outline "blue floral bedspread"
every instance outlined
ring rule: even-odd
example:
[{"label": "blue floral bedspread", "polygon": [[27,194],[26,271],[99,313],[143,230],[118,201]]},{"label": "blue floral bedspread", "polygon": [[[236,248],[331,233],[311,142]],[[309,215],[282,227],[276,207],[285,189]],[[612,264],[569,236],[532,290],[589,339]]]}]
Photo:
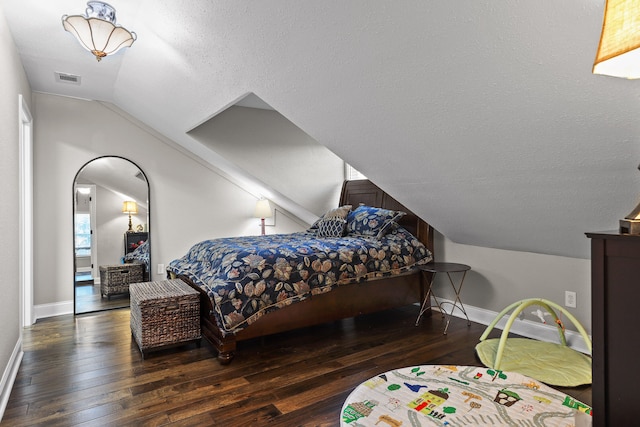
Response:
[{"label": "blue floral bedspread", "polygon": [[195,244],[185,256],[170,263],[167,270],[178,275],[184,275],[206,292],[212,300],[215,318],[223,334],[232,334],[241,330],[267,312],[304,300],[312,295],[324,293],[339,285],[357,282],[363,279],[379,278],[402,274],[432,259],[432,255],[421,242],[402,227],[398,228],[379,239],[350,236],[338,238],[317,238],[313,232],[303,232],[262,236],[238,237],[208,240]]}]

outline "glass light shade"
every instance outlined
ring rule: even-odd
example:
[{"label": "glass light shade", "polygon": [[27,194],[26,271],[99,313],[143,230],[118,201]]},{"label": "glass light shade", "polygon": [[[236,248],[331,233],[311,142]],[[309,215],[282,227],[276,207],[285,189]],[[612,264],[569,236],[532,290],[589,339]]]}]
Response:
[{"label": "glass light shade", "polygon": [[592,73],[634,79],[640,78],[640,0],[607,0],[606,2],[601,37]]},{"label": "glass light shade", "polygon": [[269,200],[265,199],[261,199],[256,203],[256,207],[254,213],[254,217],[259,218],[268,218],[272,217],[272,213],[270,205]]},{"label": "glass light shade", "polygon": [[131,32],[120,26],[116,25],[115,13],[115,9],[106,3],[95,1],[91,1],[87,3],[86,16],[82,15],[63,16],[62,21],[64,29],[74,35],[82,46],[93,54],[99,62],[104,57],[115,53],[122,48],[131,46],[137,37],[135,33]]},{"label": "glass light shade", "polygon": [[138,212],[137,203],[134,201],[124,201],[123,204],[122,211],[123,213],[132,214],[137,214]]}]

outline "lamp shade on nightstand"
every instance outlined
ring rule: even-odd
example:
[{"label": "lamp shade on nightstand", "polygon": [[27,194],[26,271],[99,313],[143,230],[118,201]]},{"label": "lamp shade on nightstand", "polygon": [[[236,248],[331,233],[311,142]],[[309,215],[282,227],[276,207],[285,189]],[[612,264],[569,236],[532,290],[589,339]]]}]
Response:
[{"label": "lamp shade on nightstand", "polygon": [[272,214],[271,207],[268,199],[260,199],[256,204],[255,210],[254,213],[254,217],[259,218],[268,218],[272,217]]},{"label": "lamp shade on nightstand", "polygon": [[261,234],[265,236],[265,218],[269,218],[273,216],[270,205],[269,200],[265,199],[261,199],[257,201],[254,213],[254,217],[261,219]]}]

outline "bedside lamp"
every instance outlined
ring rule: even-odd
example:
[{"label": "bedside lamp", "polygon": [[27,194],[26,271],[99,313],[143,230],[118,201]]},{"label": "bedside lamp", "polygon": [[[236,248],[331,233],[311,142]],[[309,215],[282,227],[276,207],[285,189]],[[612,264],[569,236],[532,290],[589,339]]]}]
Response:
[{"label": "bedside lamp", "polygon": [[129,219],[127,232],[133,232],[131,215],[133,214],[137,214],[138,212],[137,203],[134,201],[124,201],[123,203],[122,212],[128,214],[128,219]]},{"label": "bedside lamp", "polygon": [[254,217],[261,219],[261,234],[265,236],[265,218],[269,218],[272,217],[272,213],[269,201],[266,199],[259,199],[256,205],[254,213]]}]

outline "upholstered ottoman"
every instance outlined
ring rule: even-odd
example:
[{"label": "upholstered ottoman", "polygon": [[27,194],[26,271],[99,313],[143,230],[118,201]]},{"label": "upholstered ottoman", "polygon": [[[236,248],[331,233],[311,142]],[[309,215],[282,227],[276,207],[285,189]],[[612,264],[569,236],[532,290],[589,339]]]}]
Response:
[{"label": "upholstered ottoman", "polygon": [[200,314],[199,293],[181,280],[164,280],[162,281],[135,283],[130,285],[130,323],[132,334],[139,347],[144,358],[145,351],[196,341],[199,346],[201,337],[200,326]]},{"label": "upholstered ottoman", "polygon": [[100,273],[100,287],[102,296],[106,296],[110,300],[111,295],[129,293],[129,284],[136,282],[141,282],[143,279],[143,268],[142,264],[118,264],[116,265],[103,265],[99,267]]}]

